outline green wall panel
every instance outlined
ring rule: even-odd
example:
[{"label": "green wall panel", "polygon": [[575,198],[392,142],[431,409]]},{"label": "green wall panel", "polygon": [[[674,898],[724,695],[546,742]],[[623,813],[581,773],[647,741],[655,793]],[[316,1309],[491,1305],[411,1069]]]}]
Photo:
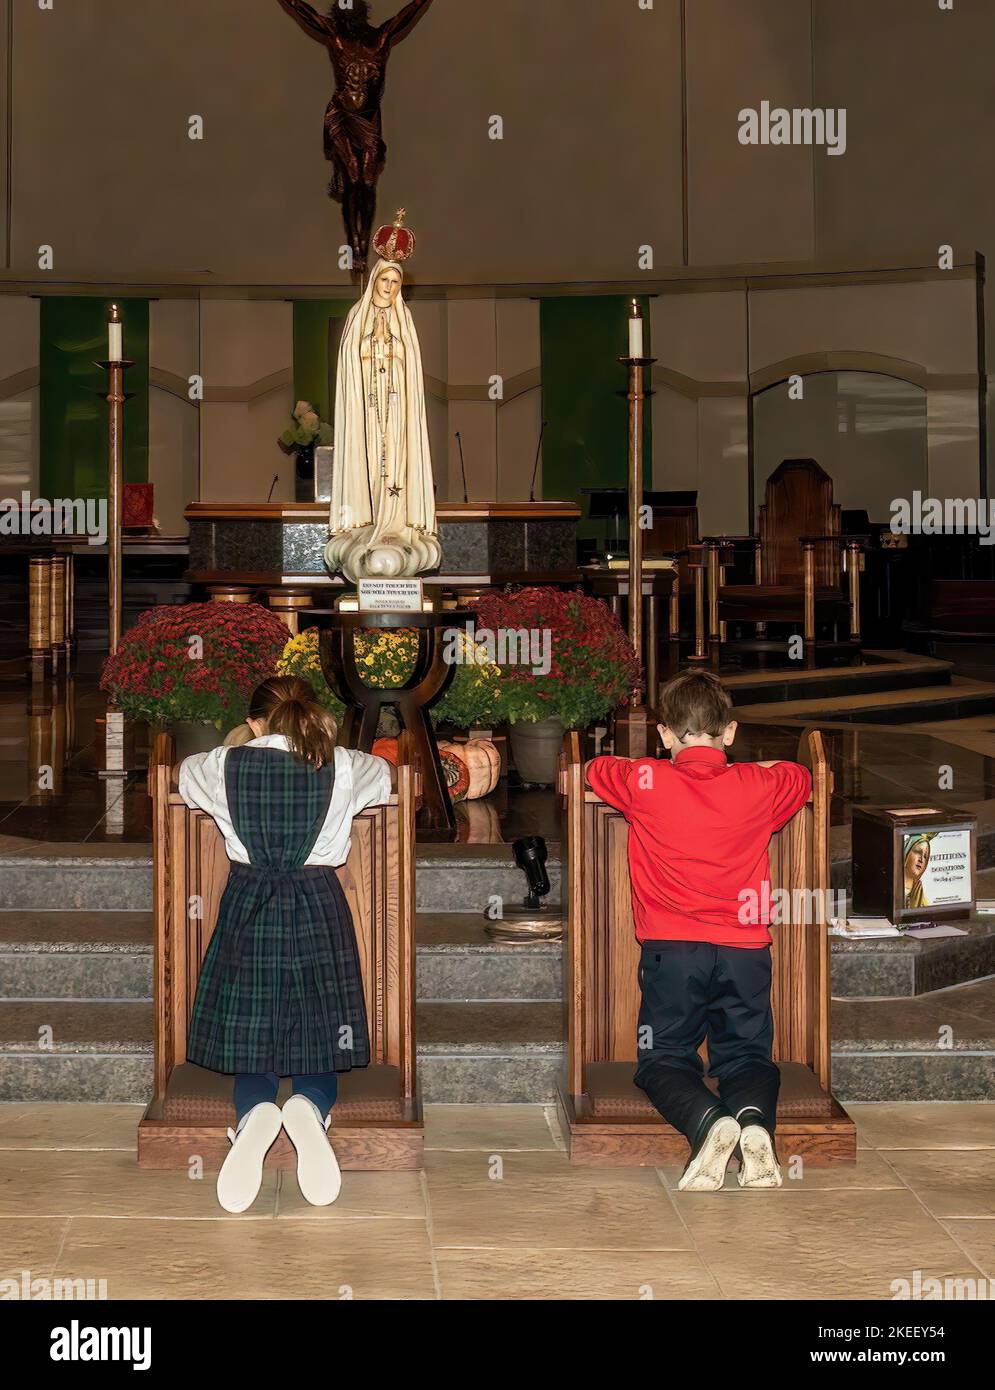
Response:
[{"label": "green wall panel", "polygon": [[343,322],[351,308],[353,300],[331,300],[295,301],[293,308],[293,339],[295,400],[307,400],[316,407],[322,420],[332,422],[338,347]]},{"label": "green wall panel", "polygon": [[[106,401],[108,376],[96,363],[107,358],[107,313],[111,300],[89,297],[50,297],[41,301],[40,390],[39,413],[41,495],[50,499],[62,497],[99,498],[107,496],[108,407]],[[149,307],[147,299],[118,300],[124,325],[124,354],[136,362],[125,374],[125,390],[133,395],[124,408],[124,481],[148,482],[149,424]]]},{"label": "green wall panel", "polygon": [[[628,296],[553,297],[541,301],[541,340],[543,415],[548,422],[543,443],[543,497],[550,499],[575,499],[583,505],[586,519],[588,498],[581,498],[582,487],[626,487],[628,467],[628,405],[623,393],[627,391],[627,369],[617,360],[628,352]],[[648,486],[652,475],[651,402],[646,402],[644,441],[644,485]],[[581,521],[578,533],[581,538],[605,537],[605,522]],[[648,300],[644,300],[644,350],[651,355]]]}]

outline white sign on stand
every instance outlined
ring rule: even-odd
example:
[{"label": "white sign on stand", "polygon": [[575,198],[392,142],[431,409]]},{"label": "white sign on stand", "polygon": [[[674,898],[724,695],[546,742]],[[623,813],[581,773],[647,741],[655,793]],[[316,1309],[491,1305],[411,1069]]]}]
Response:
[{"label": "white sign on stand", "polygon": [[421,579],[393,579],[365,578],[358,581],[359,611],[364,612],[398,612],[419,613],[423,612],[423,585]]}]

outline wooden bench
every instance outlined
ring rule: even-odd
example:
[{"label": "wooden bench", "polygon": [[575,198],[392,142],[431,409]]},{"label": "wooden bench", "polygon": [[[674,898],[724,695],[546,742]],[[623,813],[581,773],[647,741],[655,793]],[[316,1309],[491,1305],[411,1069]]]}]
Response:
[{"label": "wooden bench", "polygon": [[[422,1166],[423,1123],[416,1081],[414,1022],[415,776],[406,737],[399,744],[398,791],[387,805],[363,812],[353,822],[349,860],[338,872],[352,912],[364,980],[371,1046],[371,1066],[340,1075],[339,1095],[332,1112],[330,1135],[342,1169],[413,1169]],[[151,768],[154,823],[154,1097],[138,1127],[138,1162],[156,1168],[186,1167],[196,1154],[208,1169],[218,1169],[229,1149],[226,1128],[234,1123],[231,1077],[206,1070],[186,1061],[186,1035],[200,967],[215,924],[229,865],[222,838],[210,816],[185,807],[171,779],[171,743],[158,739]],[[267,1159],[280,1167],[296,1165],[296,1154],[282,1132]]]},{"label": "wooden bench", "polygon": [[[565,979],[567,1065],[557,1100],[572,1162],[594,1166],[683,1164],[689,1151],[685,1138],[664,1122],[635,1082],[639,946],[634,933],[627,854],[627,821],[586,786],[580,739],[574,733],[567,736],[563,779],[566,796],[568,927]],[[776,1138],[782,1166],[796,1156],[816,1166],[856,1161],[855,1125],[830,1092],[830,968],[826,914],[829,873],[828,837],[831,782],[821,733],[804,734],[800,759],[813,769],[813,798],[771,841],[771,889],[817,889],[810,914],[793,893],[790,917],[772,928],[772,999],[775,1024],[775,1055],[782,1077]]]}]

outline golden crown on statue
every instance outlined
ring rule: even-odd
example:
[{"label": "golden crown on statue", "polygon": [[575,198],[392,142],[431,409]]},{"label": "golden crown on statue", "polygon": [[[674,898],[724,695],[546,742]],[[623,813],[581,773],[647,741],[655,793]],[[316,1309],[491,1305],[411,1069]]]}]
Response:
[{"label": "golden crown on statue", "polygon": [[414,233],[405,226],[406,210],[402,208],[398,212],[392,225],[381,226],[372,238],[374,248],[383,261],[399,263],[411,258],[415,250],[416,240]]}]

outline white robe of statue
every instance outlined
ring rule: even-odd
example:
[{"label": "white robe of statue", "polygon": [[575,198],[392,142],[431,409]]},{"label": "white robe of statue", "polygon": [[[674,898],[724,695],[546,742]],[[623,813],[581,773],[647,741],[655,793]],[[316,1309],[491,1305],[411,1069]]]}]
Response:
[{"label": "white robe of statue", "polygon": [[401,295],[402,271],[398,264],[380,260],[375,264],[366,291],[347,317],[339,351],[335,412],[330,538],[324,553],[331,572],[341,571],[354,582],[364,577],[411,577],[439,566],[441,550],[436,533],[435,503],[420,346],[411,314]]}]

